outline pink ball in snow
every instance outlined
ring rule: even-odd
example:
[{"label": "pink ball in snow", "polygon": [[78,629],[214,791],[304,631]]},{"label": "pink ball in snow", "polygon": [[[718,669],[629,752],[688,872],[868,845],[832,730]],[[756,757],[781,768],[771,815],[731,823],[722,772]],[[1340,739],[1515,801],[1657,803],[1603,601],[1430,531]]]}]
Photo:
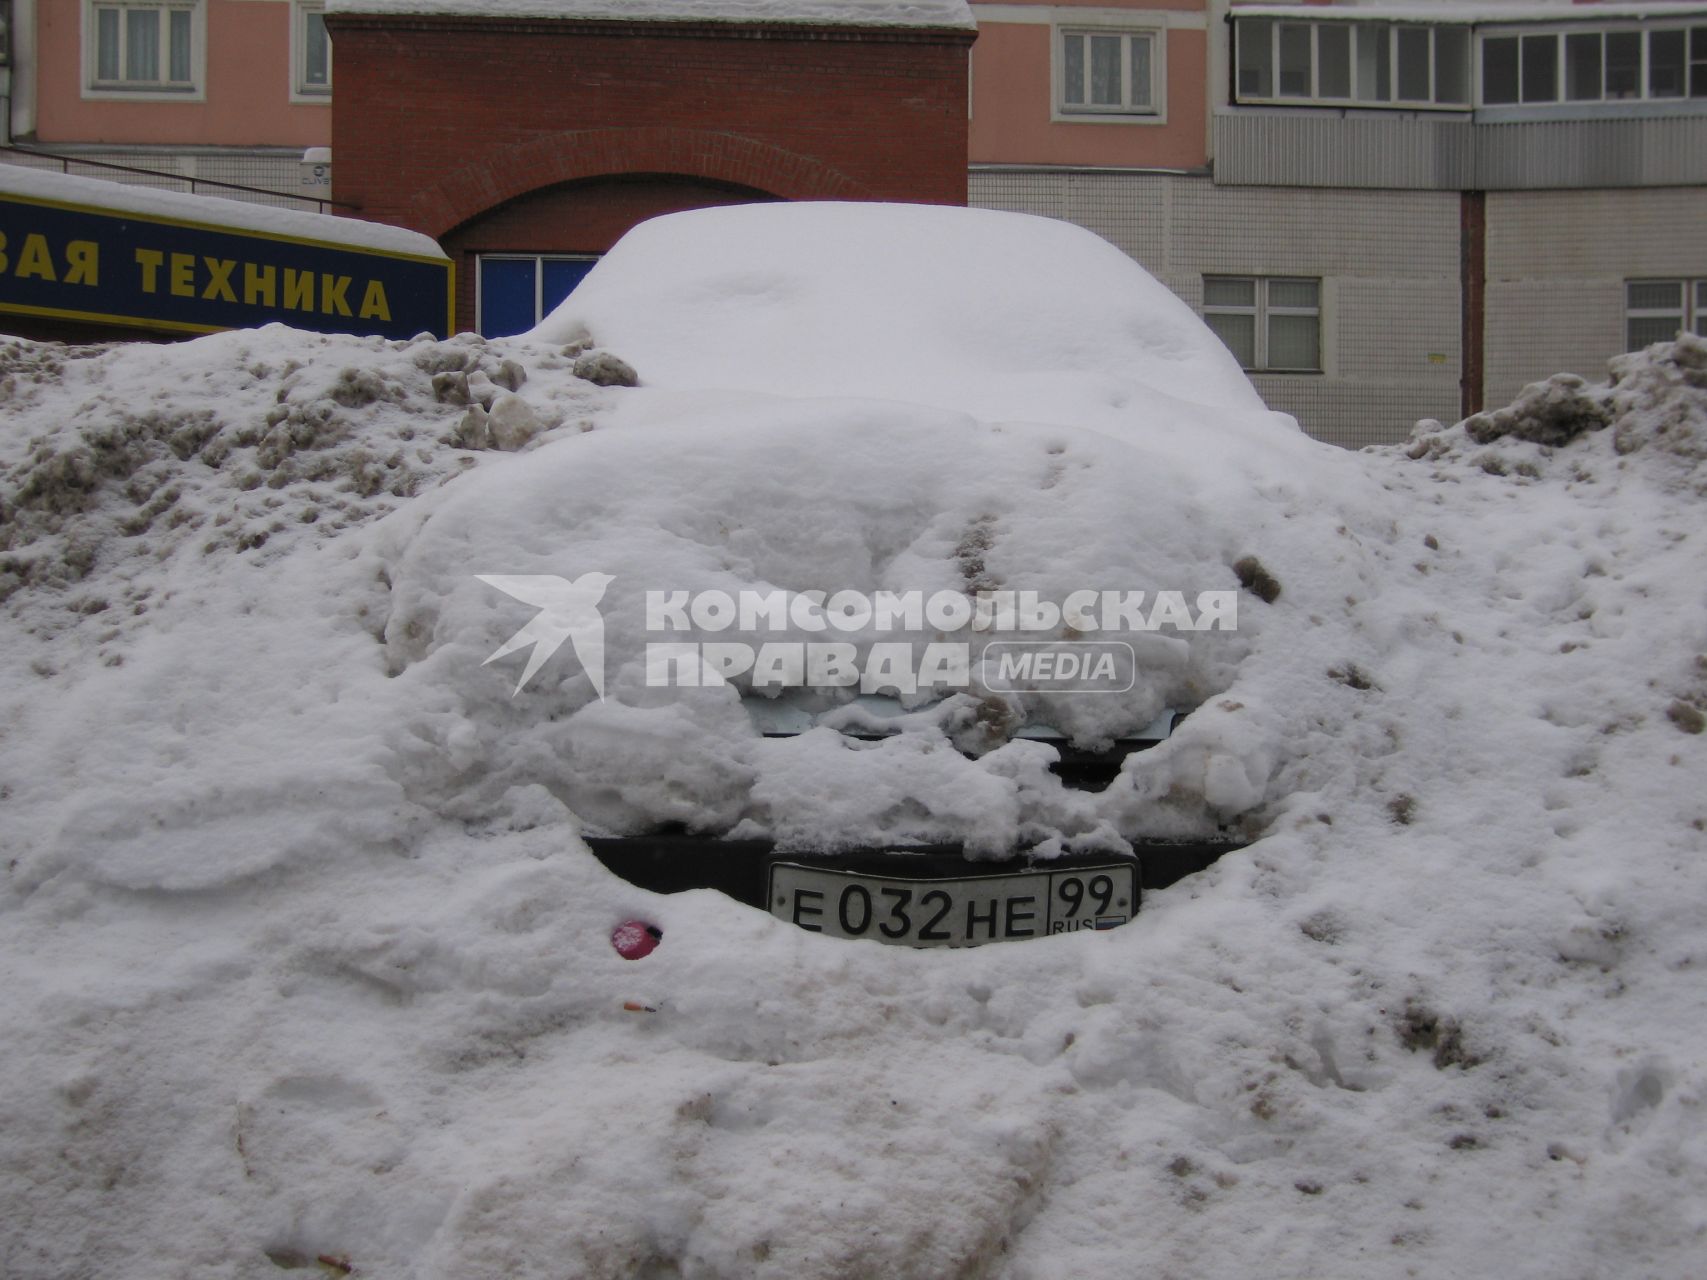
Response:
[{"label": "pink ball in snow", "polygon": [[617,926],[611,936],[611,942],[615,950],[625,959],[636,960],[649,955],[657,946],[662,937],[662,931],[656,926],[642,920],[629,920]]}]

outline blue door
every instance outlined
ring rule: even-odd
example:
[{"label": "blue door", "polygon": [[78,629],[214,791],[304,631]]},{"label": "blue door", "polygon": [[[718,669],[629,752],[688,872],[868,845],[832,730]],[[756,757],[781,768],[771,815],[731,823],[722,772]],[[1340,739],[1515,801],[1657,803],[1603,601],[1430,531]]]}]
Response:
[{"label": "blue door", "polygon": [[477,290],[477,330],[485,337],[509,336],[530,330],[566,298],[598,261],[592,256],[495,254],[479,256]]}]

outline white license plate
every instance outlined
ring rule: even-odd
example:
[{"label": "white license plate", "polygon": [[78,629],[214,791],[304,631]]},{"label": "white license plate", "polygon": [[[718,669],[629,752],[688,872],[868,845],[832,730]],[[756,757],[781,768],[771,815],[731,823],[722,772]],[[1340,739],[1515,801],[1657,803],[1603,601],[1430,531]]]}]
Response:
[{"label": "white license plate", "polygon": [[961,947],[1092,929],[1109,929],[1127,922],[1137,905],[1137,866],[1132,862],[948,879],[881,877],[776,861],[770,868],[768,905],[772,914],[808,930],[842,938],[868,938],[899,945]]}]

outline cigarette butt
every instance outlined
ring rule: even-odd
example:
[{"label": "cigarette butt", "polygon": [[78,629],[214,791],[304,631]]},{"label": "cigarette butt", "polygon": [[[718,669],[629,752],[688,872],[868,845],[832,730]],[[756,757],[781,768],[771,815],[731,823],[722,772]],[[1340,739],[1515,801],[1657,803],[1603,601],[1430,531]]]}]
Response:
[{"label": "cigarette butt", "polygon": [[622,1007],[625,1011],[636,1012],[657,1013],[657,1007],[634,1001],[630,1000],[623,1003]]}]

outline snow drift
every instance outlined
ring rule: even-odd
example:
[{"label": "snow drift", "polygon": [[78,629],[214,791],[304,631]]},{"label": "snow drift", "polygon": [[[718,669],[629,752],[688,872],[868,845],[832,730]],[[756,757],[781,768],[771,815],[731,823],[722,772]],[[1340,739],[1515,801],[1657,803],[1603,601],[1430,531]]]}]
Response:
[{"label": "snow drift", "polygon": [[[1707,567],[1698,509],[1707,475],[1707,345],[1690,337],[1621,359],[1605,385],[1558,380],[1465,425],[1424,424],[1408,449],[1337,453],[1188,372],[1213,354],[1195,327],[1117,351],[1101,335],[1028,349],[992,304],[998,350],[956,355],[976,314],[906,330],[905,318],[958,300],[895,298],[896,373],[860,378],[883,347],[879,302],[814,304],[826,281],[779,253],[748,336],[794,306],[803,332],[842,306],[850,329],[810,349],[822,386],[740,338],[738,296],[693,329],[670,307],[653,336],[612,278],[648,288],[649,262],[610,261],[544,333],[500,343],[332,339],[271,328],[163,348],[3,345],[0,538],[6,636],[0,973],[0,1272],[25,1277],[344,1270],[375,1276],[910,1276],[1687,1274],[1707,1242],[1702,963]],[[565,656],[514,698],[517,658],[480,664],[528,615],[473,574],[660,571],[696,583],[963,582],[973,564],[1008,583],[1120,576],[1244,582],[1239,632],[1151,664],[1141,693],[1073,713],[1086,741],[1183,695],[1197,708],[1170,745],[1145,754],[1106,797],[1053,795],[1034,743],[960,756],[944,718],[857,753],[820,733],[782,745],[758,739],[729,688],[664,702],[633,683],[623,592],[611,584],[612,679],[601,703]],[[818,938],[708,892],[655,899],[605,874],[577,839],[583,827],[664,819],[805,836],[844,821],[999,843],[1237,822],[1256,843],[1147,902],[1125,929],[945,954]],[[572,320],[640,372],[640,387],[597,386],[557,325]],[[664,929],[654,954],[629,963],[607,944],[613,925],[641,914]],[[944,262],[1016,226],[972,215]],[[838,217],[854,215],[800,210],[802,244]]]}]

